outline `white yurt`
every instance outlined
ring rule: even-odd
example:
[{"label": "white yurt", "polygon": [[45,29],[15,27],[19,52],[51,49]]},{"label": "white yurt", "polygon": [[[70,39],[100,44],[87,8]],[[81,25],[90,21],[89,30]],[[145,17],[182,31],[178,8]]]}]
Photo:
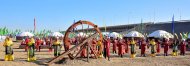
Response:
[{"label": "white yurt", "polygon": [[21,40],[25,38],[23,37],[33,37],[35,35],[29,32],[22,32],[16,35],[16,40]]},{"label": "white yurt", "polygon": [[3,42],[6,38],[6,36],[0,36],[0,42]]},{"label": "white yurt", "polygon": [[56,37],[64,37],[64,35],[62,33],[58,32],[54,32],[50,34],[49,35],[49,36]]},{"label": "white yurt", "polygon": [[148,35],[148,37],[163,38],[174,38],[174,36],[170,33],[166,31],[162,30],[158,30],[156,31],[155,31]]},{"label": "white yurt", "polygon": [[121,36],[120,35],[120,34],[116,32],[113,32],[109,34],[108,37],[116,38]]},{"label": "white yurt", "polygon": [[124,37],[143,37],[145,36],[137,31],[132,31],[124,35]]},{"label": "white yurt", "polygon": [[80,31],[77,35],[77,37],[87,37],[87,35],[85,33],[81,32]]},{"label": "white yurt", "polygon": [[21,32],[21,33],[16,36],[18,36],[22,37],[27,36],[31,37],[35,35],[29,32]]}]

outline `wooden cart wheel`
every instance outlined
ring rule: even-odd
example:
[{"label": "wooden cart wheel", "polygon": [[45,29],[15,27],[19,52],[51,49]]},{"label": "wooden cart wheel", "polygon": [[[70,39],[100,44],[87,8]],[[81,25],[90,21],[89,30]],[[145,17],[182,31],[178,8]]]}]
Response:
[{"label": "wooden cart wheel", "polygon": [[[83,42],[83,40],[84,40],[88,37],[96,33],[98,33],[98,36],[95,38],[93,38],[99,41],[102,41],[103,39],[102,34],[97,25],[96,25],[89,21],[88,21],[81,20],[77,22],[70,26],[65,33],[64,39],[63,39],[65,51],[67,51],[71,48],[77,46],[75,45]],[[81,53],[81,49],[85,47],[81,46],[78,50],[72,51],[74,52],[70,54],[74,54],[75,52],[76,56],[80,53]],[[103,48],[102,45],[103,47],[102,43],[100,49],[97,51],[92,51],[96,53],[96,55],[99,55],[102,51]],[[84,33],[80,35],[79,33]],[[92,30],[89,30],[90,29]]]}]

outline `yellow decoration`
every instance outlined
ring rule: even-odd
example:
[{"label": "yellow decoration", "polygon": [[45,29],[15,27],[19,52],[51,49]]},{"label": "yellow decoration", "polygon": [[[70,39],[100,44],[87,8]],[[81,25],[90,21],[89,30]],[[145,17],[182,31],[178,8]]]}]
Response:
[{"label": "yellow decoration", "polygon": [[30,46],[34,44],[35,42],[34,38],[31,38],[29,43],[27,44]]},{"label": "yellow decoration", "polygon": [[130,54],[132,55],[129,57],[134,58],[136,57],[136,54]]},{"label": "yellow decoration", "polygon": [[56,45],[60,45],[62,43],[58,40],[56,41],[54,41],[53,44]]},{"label": "yellow decoration", "polygon": [[150,54],[150,56],[155,57],[157,55],[154,53],[152,54]]},{"label": "yellow decoration", "polygon": [[151,42],[150,40],[150,43],[151,45],[155,45],[156,43],[156,42],[152,40]]},{"label": "yellow decoration", "polygon": [[4,43],[3,46],[12,46],[13,44],[12,40],[10,38],[6,38]]},{"label": "yellow decoration", "polygon": [[5,59],[3,60],[8,61],[13,61],[14,59],[14,55],[5,55]]},{"label": "yellow decoration", "polygon": [[136,43],[133,39],[131,42],[131,44],[135,44]]},{"label": "yellow decoration", "polygon": [[101,46],[102,44],[102,42],[100,41],[98,41],[97,46]]},{"label": "yellow decoration", "polygon": [[177,56],[179,54],[177,52],[173,52],[172,54],[173,56]]}]

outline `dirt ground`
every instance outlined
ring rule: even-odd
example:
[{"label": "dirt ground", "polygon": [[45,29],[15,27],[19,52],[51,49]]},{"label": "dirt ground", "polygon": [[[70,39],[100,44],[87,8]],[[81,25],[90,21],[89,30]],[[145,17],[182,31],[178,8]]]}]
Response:
[{"label": "dirt ground", "polygon": [[[171,56],[164,57],[163,54],[163,50],[162,48],[160,55],[155,57],[151,57],[147,54],[150,54],[149,49],[146,51],[147,55],[147,57],[140,57],[140,50],[136,48],[138,52],[137,53],[137,57],[132,59],[133,58],[129,58],[129,54],[124,54],[126,55],[122,58],[120,57],[116,54],[111,54],[111,59],[109,62],[108,60],[103,58],[95,59],[90,59],[90,61],[88,62],[86,62],[86,59],[82,58],[84,59],[79,58],[81,59],[71,60],[67,59],[66,62],[64,62],[60,64],[52,64],[52,66],[190,66],[190,52],[188,51],[186,55],[187,56],[174,56],[176,57],[169,55]],[[24,49],[18,49],[19,43],[14,43],[13,49],[14,47],[14,52],[15,60],[13,61],[4,61],[4,56],[5,56],[3,44],[1,42],[0,44],[0,66],[44,66],[44,63],[47,62],[53,58],[53,52],[48,52],[48,49],[44,49],[40,52],[36,52],[37,61],[33,62],[27,62],[27,52],[24,52]],[[171,49],[169,50],[170,54],[171,54]]]}]

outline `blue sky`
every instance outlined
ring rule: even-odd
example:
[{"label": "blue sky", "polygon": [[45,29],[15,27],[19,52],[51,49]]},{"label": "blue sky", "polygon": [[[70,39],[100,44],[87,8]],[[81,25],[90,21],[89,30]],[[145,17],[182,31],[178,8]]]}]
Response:
[{"label": "blue sky", "polygon": [[98,25],[98,26],[102,26],[107,25],[107,26],[118,25],[128,24],[139,23],[141,22],[141,19],[143,19],[143,22],[148,22],[153,21],[157,22],[164,21],[169,21],[172,19],[173,13],[175,16],[175,20],[180,20],[180,14],[182,20],[189,20],[190,18],[190,8],[189,10],[190,4],[190,0],[0,0],[0,27],[4,27],[5,26],[11,29],[16,29],[16,28],[24,30],[28,30],[33,29],[33,20],[35,16],[37,23],[37,30],[46,29],[53,30],[51,31],[65,30],[72,24],[75,19],[75,21],[82,20],[87,20],[92,22]]}]

